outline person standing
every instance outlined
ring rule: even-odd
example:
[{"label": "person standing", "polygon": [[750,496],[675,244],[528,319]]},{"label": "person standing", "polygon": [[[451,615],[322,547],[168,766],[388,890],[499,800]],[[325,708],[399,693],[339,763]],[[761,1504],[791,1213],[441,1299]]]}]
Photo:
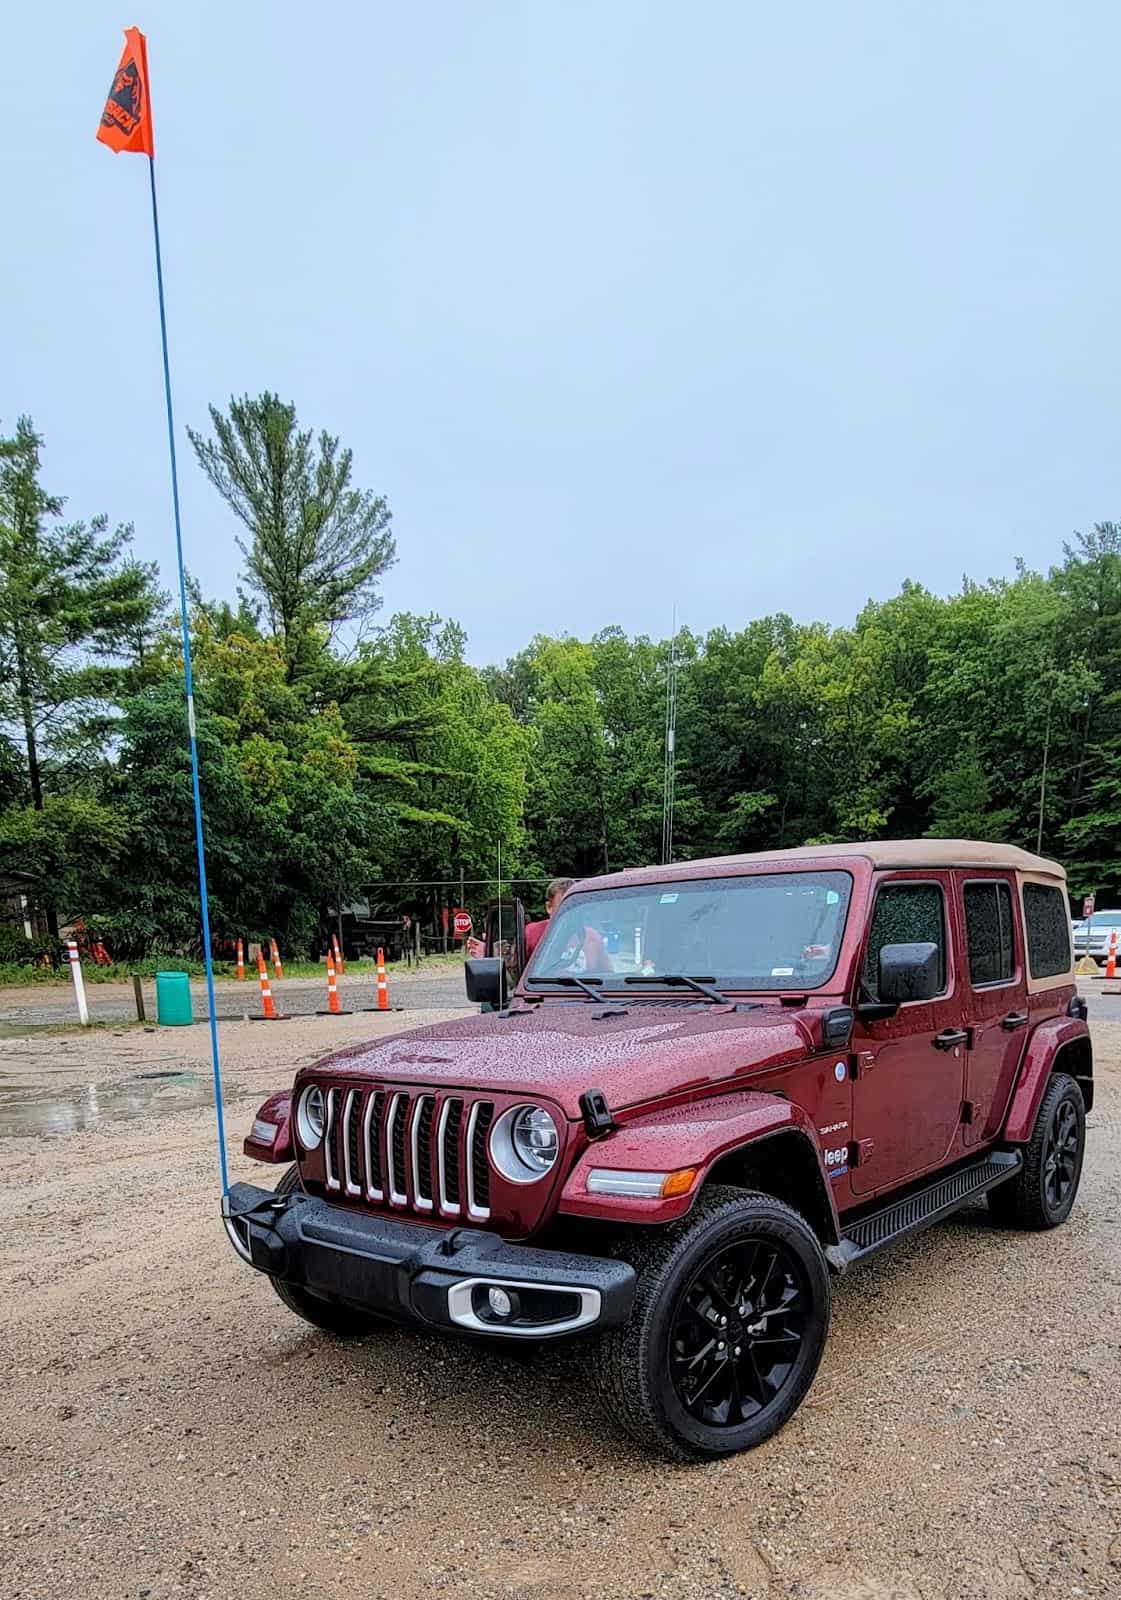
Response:
[{"label": "person standing", "polygon": [[[573,878],[557,877],[548,884],[545,901],[545,918],[526,924],[524,931],[526,958],[527,963],[532,956],[548,925],[549,920],[574,882]],[[467,941],[467,955],[474,960],[483,957],[486,953],[484,940],[472,936]]]}]

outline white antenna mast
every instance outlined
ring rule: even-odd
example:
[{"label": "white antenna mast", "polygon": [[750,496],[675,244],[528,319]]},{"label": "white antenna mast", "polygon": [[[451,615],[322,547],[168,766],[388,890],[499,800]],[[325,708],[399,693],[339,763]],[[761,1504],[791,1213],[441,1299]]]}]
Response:
[{"label": "white antenna mast", "polygon": [[673,607],[672,630],[667,667],[664,765],[662,848],[662,864],[669,864],[672,860],[673,850],[675,771],[675,744],[677,701],[677,637],[676,606]]}]

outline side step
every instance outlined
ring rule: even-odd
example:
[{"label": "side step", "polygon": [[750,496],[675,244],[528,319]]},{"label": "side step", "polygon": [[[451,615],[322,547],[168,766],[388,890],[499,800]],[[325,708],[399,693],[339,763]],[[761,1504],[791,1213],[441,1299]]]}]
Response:
[{"label": "side step", "polygon": [[849,1224],[837,1250],[841,1265],[847,1266],[876,1252],[903,1236],[918,1231],[943,1219],[997,1185],[1013,1177],[1024,1163],[1020,1151],[991,1153],[984,1158]]}]

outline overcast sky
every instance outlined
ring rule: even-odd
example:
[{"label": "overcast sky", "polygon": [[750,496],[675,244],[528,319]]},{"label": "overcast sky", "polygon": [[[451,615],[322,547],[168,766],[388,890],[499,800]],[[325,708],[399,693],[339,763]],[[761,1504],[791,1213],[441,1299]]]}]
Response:
[{"label": "overcast sky", "polygon": [[400,558],[384,585],[386,610],[437,611],[464,623],[473,660],[502,659],[540,631],[668,633],[671,605],[691,628],[736,627],[771,609],[840,623],[911,575],[936,589],[1057,559],[1070,530],[1119,515],[1118,384],[1121,9],[1111,0],[806,0],[799,6],[478,0],[427,4],[48,0],[5,10],[1,44],[0,424],[28,411],[47,438],[46,479],[77,515],[135,521],[138,551],[171,567],[172,538],[145,160],[99,146],[93,135],[127,24],[148,32],[188,564],[210,590],[232,595],[238,562],[233,521],[197,468],[183,430],[232,393],[274,388],[353,448],[358,482],[388,495]]}]

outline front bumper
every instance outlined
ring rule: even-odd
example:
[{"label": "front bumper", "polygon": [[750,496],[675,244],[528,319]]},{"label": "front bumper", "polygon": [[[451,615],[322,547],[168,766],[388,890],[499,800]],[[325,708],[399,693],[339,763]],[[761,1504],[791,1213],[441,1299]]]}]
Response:
[{"label": "front bumper", "polygon": [[[298,1191],[284,1197],[249,1184],[236,1184],[223,1203],[223,1224],[238,1255],[258,1270],[312,1292],[400,1322],[491,1336],[554,1338],[589,1329],[621,1325],[628,1318],[634,1298],[635,1270],[625,1262],[510,1244],[495,1234],[468,1228],[435,1228],[334,1206]],[[504,1288],[514,1314],[504,1320],[492,1314],[487,1292],[492,1287]]]}]

